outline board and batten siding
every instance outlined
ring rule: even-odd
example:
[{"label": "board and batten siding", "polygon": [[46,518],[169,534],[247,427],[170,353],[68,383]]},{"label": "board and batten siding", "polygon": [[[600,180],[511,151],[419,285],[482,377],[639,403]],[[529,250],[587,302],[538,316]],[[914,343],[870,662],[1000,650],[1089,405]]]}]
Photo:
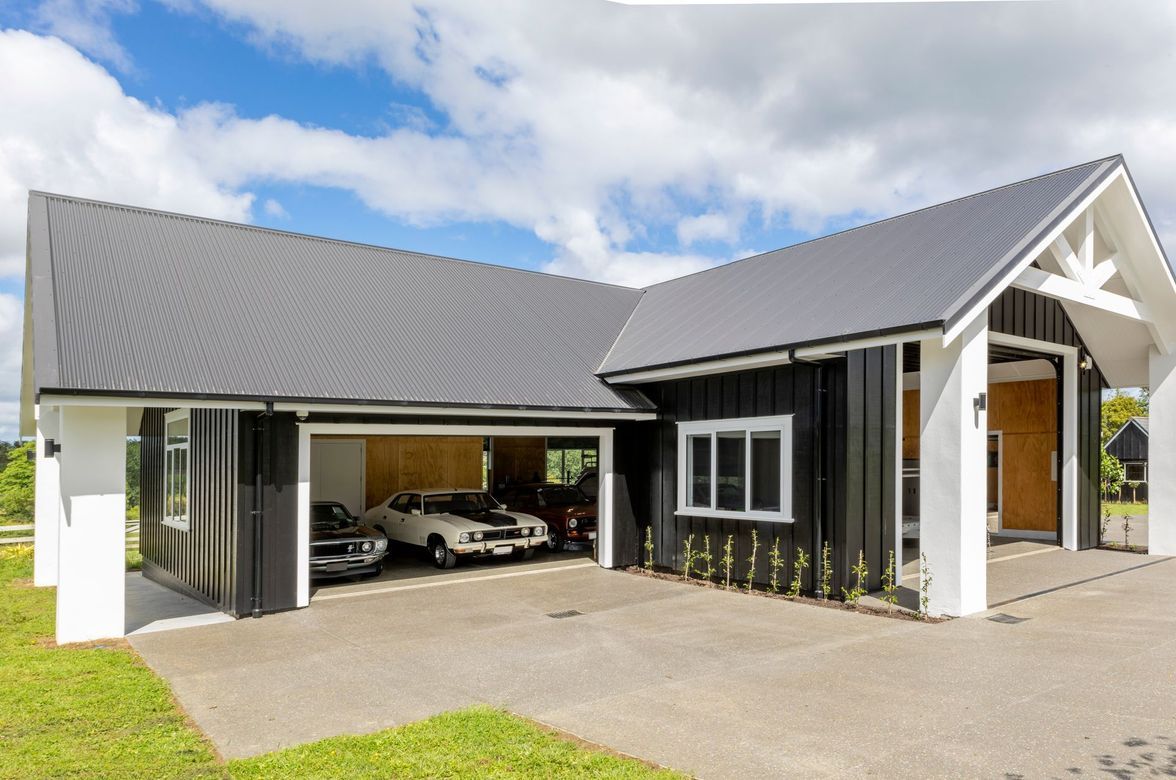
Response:
[{"label": "board and batten siding", "polygon": [[237,456],[237,413],[228,410],[192,409],[189,420],[189,491],[189,531],[163,525],[164,501],[164,418],[166,409],[146,409],[141,422],[141,495],[140,540],[144,575],[228,612],[236,614],[237,590],[237,507],[236,484]]},{"label": "board and batten siding", "polygon": [[[1102,390],[1107,384],[1096,364],[1088,370],[1078,370],[1078,452],[1079,468],[1078,491],[1078,544],[1080,550],[1099,545],[1100,503],[1100,451]],[[1086,349],[1085,344],[1059,301],[1024,290],[1011,288],[1004,291],[989,307],[988,320],[990,331]],[[1058,382],[1059,391],[1058,414],[1062,413],[1062,382]],[[1057,489],[1060,493],[1062,482],[1058,480]],[[1061,518],[1059,513],[1058,518],[1059,534]]]}]

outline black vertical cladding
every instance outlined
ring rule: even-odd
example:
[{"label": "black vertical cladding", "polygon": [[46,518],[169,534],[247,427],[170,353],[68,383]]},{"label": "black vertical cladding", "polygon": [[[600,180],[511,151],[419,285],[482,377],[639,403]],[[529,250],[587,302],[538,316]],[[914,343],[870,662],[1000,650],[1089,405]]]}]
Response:
[{"label": "black vertical cladding", "polygon": [[164,430],[166,409],[146,409],[141,424],[141,526],[140,545],[144,560],[144,575],[224,610],[235,613],[235,546],[237,521],[234,476],[236,468],[236,416],[232,411],[193,408],[189,417],[189,529],[185,531],[164,524]]},{"label": "black vertical cladding", "polygon": [[[297,494],[298,434],[296,416],[290,413],[273,414],[264,421],[262,446],[259,460],[255,427],[261,422],[257,412],[240,412],[239,417],[239,467],[237,473],[237,510],[239,521],[236,555],[238,575],[236,580],[237,594],[235,612],[242,615],[250,613],[254,587],[254,551],[255,523],[261,524],[260,612],[268,614],[297,607],[298,556],[297,545]],[[255,484],[259,467],[262,487],[262,513],[254,516]]]},{"label": "black vertical cladding", "polygon": [[880,587],[882,573],[888,564],[895,536],[895,490],[898,466],[896,452],[897,349],[893,346],[847,351],[842,371],[835,385],[837,396],[830,405],[833,413],[830,474],[838,475],[832,488],[832,549],[833,569],[832,586],[835,594],[857,582],[850,568],[856,565],[860,554],[868,569],[867,587],[872,590]]},{"label": "black vertical cladding", "polygon": [[[1107,383],[1096,365],[1086,370],[1079,370],[1077,399],[1079,480],[1078,491],[1078,544],[1081,550],[1098,545],[1099,516],[1101,512],[1099,487],[1101,413],[1101,393]],[[1008,289],[989,306],[988,318],[990,331],[1075,347],[1087,352],[1085,344],[1059,301],[1022,290]]]},{"label": "black vertical cladding", "polygon": [[[816,369],[813,365],[794,364],[790,365],[642,386],[659,407],[660,416],[647,441],[651,449],[641,455],[646,461],[641,466],[649,471],[648,516],[652,523],[655,563],[666,568],[681,569],[687,540],[693,535],[694,550],[701,551],[708,542],[716,570],[728,537],[734,542],[732,577],[745,580],[751,565],[753,527],[760,543],[755,557],[756,581],[764,585],[770,579],[769,552],[777,542],[782,556],[781,580],[788,579],[797,546],[814,556],[815,473],[814,428],[816,421]],[[793,414],[793,454],[792,499],[794,523],[784,523],[676,515],[677,492],[677,423],[684,421],[782,415]],[[804,588],[813,588],[813,566],[805,572]]]}]

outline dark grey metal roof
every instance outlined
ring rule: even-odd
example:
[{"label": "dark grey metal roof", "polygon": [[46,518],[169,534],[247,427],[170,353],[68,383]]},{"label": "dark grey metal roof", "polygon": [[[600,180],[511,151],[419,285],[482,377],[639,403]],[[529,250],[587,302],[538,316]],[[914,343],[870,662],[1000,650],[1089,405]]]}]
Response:
[{"label": "dark grey metal roof", "polygon": [[30,197],[29,292],[35,344],[35,392],[53,390],[323,400],[605,410],[646,410],[653,405],[638,391],[610,387],[593,374],[642,294],[640,290],[35,192]]},{"label": "dark grey metal roof", "polygon": [[1123,161],[1117,156],[1063,170],[662,283],[648,289],[599,370],[604,375],[919,328],[949,326],[1008,272],[1051,225]]}]

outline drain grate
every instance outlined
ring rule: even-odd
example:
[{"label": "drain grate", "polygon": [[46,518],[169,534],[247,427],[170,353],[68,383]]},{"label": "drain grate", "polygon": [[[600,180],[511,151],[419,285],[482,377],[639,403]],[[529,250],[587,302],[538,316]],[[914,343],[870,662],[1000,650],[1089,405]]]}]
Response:
[{"label": "drain grate", "polygon": [[1018,617],[1004,613],[998,613],[998,614],[988,617],[987,620],[1005,624],[1017,624],[1029,620],[1029,618]]},{"label": "drain grate", "polygon": [[569,618],[571,617],[580,616],[584,614],[578,610],[572,609],[561,611],[547,613],[547,616],[552,618],[559,619]]}]

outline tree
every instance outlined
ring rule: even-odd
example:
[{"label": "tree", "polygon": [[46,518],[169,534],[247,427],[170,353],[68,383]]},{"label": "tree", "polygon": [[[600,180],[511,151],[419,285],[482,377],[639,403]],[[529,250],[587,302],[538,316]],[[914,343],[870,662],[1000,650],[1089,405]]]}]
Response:
[{"label": "tree", "polygon": [[1125,472],[1123,464],[1103,448],[1101,448],[1100,478],[1103,494],[1107,496],[1117,493],[1120,489],[1124,480]]},{"label": "tree", "polygon": [[35,442],[28,442],[21,445],[8,448],[6,466],[0,473],[0,512],[11,519],[31,520],[34,509],[35,466],[29,455],[35,452]]},{"label": "tree", "polygon": [[133,438],[127,440],[126,451],[126,503],[128,510],[140,506],[140,477],[141,455],[141,439]]},{"label": "tree", "polygon": [[1114,395],[1102,403],[1101,443],[1105,445],[1110,438],[1132,417],[1146,417],[1148,413],[1148,407],[1149,397],[1146,390],[1142,391],[1138,396],[1125,393],[1121,390],[1116,390]]}]

